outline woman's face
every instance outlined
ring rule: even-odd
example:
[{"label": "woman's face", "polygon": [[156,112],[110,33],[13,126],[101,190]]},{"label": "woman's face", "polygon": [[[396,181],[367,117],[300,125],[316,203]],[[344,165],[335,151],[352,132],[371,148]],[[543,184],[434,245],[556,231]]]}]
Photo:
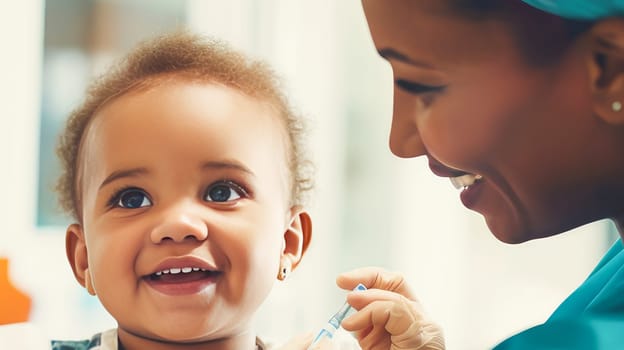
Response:
[{"label": "woman's face", "polygon": [[[468,174],[468,185],[476,177],[476,181],[462,190],[460,197],[465,206],[482,214],[494,235],[504,242],[517,243],[558,233],[591,220],[581,209],[589,195],[585,186],[593,175],[584,161],[594,156],[587,144],[588,137],[598,126],[591,113],[591,103],[585,57],[578,44],[571,44],[554,64],[529,63],[515,36],[518,31],[503,19],[472,19],[454,14],[449,1],[437,0],[363,0],[363,5],[374,43],[381,56],[391,64],[394,78],[394,106],[390,143],[391,152],[401,157],[428,156],[431,170],[437,175],[450,178]],[[515,16],[541,15],[519,4]],[[528,17],[523,19],[535,24],[534,19]],[[542,46],[551,45],[546,39]],[[542,19],[536,18],[538,26]]]}]

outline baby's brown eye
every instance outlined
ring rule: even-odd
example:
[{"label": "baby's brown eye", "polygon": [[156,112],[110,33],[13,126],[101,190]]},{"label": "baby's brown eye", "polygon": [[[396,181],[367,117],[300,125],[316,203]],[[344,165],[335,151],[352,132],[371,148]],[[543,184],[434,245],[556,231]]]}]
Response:
[{"label": "baby's brown eye", "polygon": [[206,192],[203,200],[210,202],[228,202],[237,200],[246,195],[246,192],[239,186],[231,182],[220,182],[209,187]]},{"label": "baby's brown eye", "polygon": [[144,192],[139,190],[133,189],[123,191],[119,195],[119,199],[116,204],[117,207],[132,209],[144,207],[151,206],[152,204],[150,200]]}]

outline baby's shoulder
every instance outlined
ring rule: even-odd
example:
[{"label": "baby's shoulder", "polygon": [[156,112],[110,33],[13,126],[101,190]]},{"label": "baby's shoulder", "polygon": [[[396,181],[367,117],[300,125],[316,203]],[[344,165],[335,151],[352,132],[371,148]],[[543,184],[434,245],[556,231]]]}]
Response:
[{"label": "baby's shoulder", "polygon": [[89,340],[71,341],[73,340],[51,340],[52,350],[83,350],[92,349],[94,344]]},{"label": "baby's shoulder", "polygon": [[81,340],[51,340],[52,350],[117,350],[117,336],[116,329],[113,329],[96,334],[89,339]]}]

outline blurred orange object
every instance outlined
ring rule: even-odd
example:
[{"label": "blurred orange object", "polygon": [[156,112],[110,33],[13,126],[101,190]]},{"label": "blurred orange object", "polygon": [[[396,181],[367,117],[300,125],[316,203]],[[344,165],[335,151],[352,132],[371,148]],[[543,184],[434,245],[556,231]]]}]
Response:
[{"label": "blurred orange object", "polygon": [[30,297],[18,289],[11,283],[8,271],[8,259],[0,257],[0,324],[6,324],[24,322],[28,320],[31,307],[31,301]]}]

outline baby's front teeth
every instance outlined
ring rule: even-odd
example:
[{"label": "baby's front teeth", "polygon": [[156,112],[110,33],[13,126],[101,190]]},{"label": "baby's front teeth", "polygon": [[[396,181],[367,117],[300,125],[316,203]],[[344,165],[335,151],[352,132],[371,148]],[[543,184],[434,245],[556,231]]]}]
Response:
[{"label": "baby's front teeth", "polygon": [[155,274],[156,276],[160,276],[164,274],[172,274],[187,273],[201,271],[206,271],[206,270],[202,268],[192,267],[184,267],[182,268],[173,268],[160,271],[156,272]]},{"label": "baby's front teeth", "polygon": [[457,190],[458,189],[459,189],[467,187],[473,184],[477,181],[483,178],[482,177],[481,175],[471,174],[466,174],[461,176],[450,178],[451,182]]}]

